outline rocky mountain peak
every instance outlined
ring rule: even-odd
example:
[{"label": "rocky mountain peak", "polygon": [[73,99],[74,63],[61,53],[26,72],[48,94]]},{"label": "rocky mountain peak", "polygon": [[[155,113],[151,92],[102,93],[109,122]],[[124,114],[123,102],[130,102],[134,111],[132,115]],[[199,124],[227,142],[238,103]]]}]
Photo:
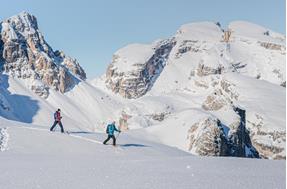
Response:
[{"label": "rocky mountain peak", "polygon": [[1,32],[0,37],[0,52],[1,58],[0,58],[2,69],[5,73],[12,77],[16,77],[22,79],[29,80],[28,85],[29,88],[39,95],[46,98],[49,94],[49,90],[52,89],[57,90],[63,93],[70,89],[81,80],[86,80],[86,74],[75,58],[70,57],[65,55],[64,52],[58,51],[54,51],[45,40],[43,35],[39,30],[36,17],[26,12],[21,12],[20,14],[11,17],[1,22],[0,25]]},{"label": "rocky mountain peak", "polygon": [[32,15],[25,11],[24,11],[19,14],[15,16],[13,16],[4,21],[5,22],[6,22],[16,30],[22,34],[33,34],[38,31],[38,26],[36,17]]}]

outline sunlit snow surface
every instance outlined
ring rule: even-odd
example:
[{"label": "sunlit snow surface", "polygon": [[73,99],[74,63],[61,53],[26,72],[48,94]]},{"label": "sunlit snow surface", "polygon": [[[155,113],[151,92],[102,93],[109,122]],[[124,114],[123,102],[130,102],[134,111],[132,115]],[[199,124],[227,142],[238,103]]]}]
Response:
[{"label": "sunlit snow surface", "polygon": [[109,188],[113,189],[130,188],[146,188],[165,189],[182,188],[186,189],[195,188],[248,188],[252,189],[257,188],[285,188],[285,161],[262,160],[234,158],[220,158],[196,157],[173,148],[150,142],[137,138],[138,133],[122,133],[118,138],[118,147],[113,147],[110,145],[105,146],[99,143],[104,140],[106,135],[72,130],[70,135],[57,132],[51,133],[46,129],[33,125],[26,125],[1,119],[1,126],[9,127],[8,131],[10,136],[8,144],[9,150],[0,153],[0,168],[1,172],[0,185],[6,189],[11,189],[20,188],[25,189],[38,188],[45,189],[51,188],[72,189]]}]

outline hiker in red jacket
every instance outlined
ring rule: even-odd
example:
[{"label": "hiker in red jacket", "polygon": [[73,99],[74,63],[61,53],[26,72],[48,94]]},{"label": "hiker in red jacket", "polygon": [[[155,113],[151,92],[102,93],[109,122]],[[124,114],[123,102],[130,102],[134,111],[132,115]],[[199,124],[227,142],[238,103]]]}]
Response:
[{"label": "hiker in red jacket", "polygon": [[50,129],[50,131],[53,131],[54,128],[58,123],[61,129],[61,132],[64,133],[63,124],[62,126],[61,119],[62,119],[61,115],[61,111],[59,108],[54,114],[54,121],[55,119],[54,123]]}]

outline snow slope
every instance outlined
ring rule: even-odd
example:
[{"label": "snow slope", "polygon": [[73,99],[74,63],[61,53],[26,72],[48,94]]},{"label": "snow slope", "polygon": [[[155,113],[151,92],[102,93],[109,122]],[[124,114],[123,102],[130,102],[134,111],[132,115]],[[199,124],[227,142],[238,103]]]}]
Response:
[{"label": "snow slope", "polygon": [[[236,73],[223,74],[219,80],[226,80],[234,84],[236,89],[232,92],[239,94],[237,101],[233,104],[238,105],[247,110],[246,117],[247,121],[246,126],[249,131],[254,134],[255,138],[252,142],[260,141],[260,143],[269,146],[274,147],[276,146],[282,149],[281,155],[285,157],[285,144],[284,140],[276,141],[271,140],[267,133],[283,132],[283,135],[286,131],[285,124],[286,126],[285,113],[286,115],[285,98],[286,92],[285,88],[271,84],[265,81],[259,81],[249,77],[246,77]],[[183,87],[179,86],[177,92],[163,93],[161,97],[158,97],[157,105],[160,101],[164,102],[163,97],[169,99],[164,104],[174,111],[167,116],[165,120],[161,122],[155,123],[155,125],[147,129],[150,134],[155,135],[158,139],[157,141],[171,146],[175,146],[183,150],[188,151],[190,142],[188,136],[189,136],[188,132],[193,125],[206,117],[214,117],[220,119],[222,123],[230,127],[238,118],[234,111],[228,107],[225,107],[217,111],[203,111],[201,102],[206,98],[206,96],[213,92],[213,88],[206,90],[189,83],[194,88],[191,90],[187,90]],[[153,95],[159,92],[151,90],[149,98],[157,99]],[[255,126],[262,118],[262,122],[260,126]],[[144,101],[148,97],[143,97],[138,101]],[[262,135],[258,134],[260,130],[264,131]],[[259,121],[258,115],[262,116]],[[154,105],[158,107],[165,107],[162,105],[160,106]],[[162,110],[158,112],[165,112]],[[160,90],[164,90],[162,87]]]},{"label": "snow slope", "polygon": [[[147,59],[151,58],[151,57],[154,52],[151,45],[135,44],[131,44],[122,49],[118,50],[114,55],[119,63],[119,67],[117,68],[123,69],[118,71],[124,71],[128,72],[133,70],[132,66],[136,64],[140,64],[144,62]],[[118,54],[122,55],[118,58]],[[137,55],[135,56],[130,56],[132,55]]]},{"label": "snow slope", "polygon": [[[277,43],[282,45],[286,45],[284,41],[286,37],[283,35],[279,33],[273,31],[269,29],[259,25],[245,21],[234,21],[230,23],[228,27],[230,29],[234,32],[236,36],[251,38],[262,41]],[[267,33],[266,33],[268,30],[268,36]]]},{"label": "snow slope", "polygon": [[51,133],[39,126],[9,121],[1,118],[0,121],[1,129],[6,127],[9,138],[7,144],[8,150],[1,152],[0,159],[0,166],[1,172],[0,185],[8,189],[21,188],[25,189],[38,188],[59,188],[63,189],[67,188],[71,189],[76,188],[88,189],[93,188],[108,188],[112,189],[131,188],[154,188],[158,189],[163,188],[167,189],[178,188],[247,188],[267,188],[285,188],[285,161],[259,160],[251,159],[229,158],[217,158],[197,157],[169,147],[139,139],[134,136],[139,136],[144,133],[138,132],[132,133],[130,132],[122,133],[118,139],[119,146],[115,148],[111,146],[105,146],[99,143],[104,139],[105,135],[91,132],[84,132],[81,130],[72,130],[71,135],[56,133]]},{"label": "snow slope", "polygon": [[63,115],[63,121],[67,128],[80,128],[88,130],[93,130],[100,126],[104,126],[103,123],[105,124],[114,117],[113,114],[120,104],[121,103],[112,99],[105,93],[100,90],[93,87],[87,82],[82,82],[75,86],[74,89],[64,94],[59,93],[56,91],[51,90],[49,97],[44,99],[36,95],[30,90],[25,87],[25,81],[17,78],[10,78],[4,74],[1,77],[4,84],[0,88],[7,108],[2,110],[2,114],[5,118],[27,123],[32,123],[48,127],[53,123],[53,113],[56,109],[61,108]]}]

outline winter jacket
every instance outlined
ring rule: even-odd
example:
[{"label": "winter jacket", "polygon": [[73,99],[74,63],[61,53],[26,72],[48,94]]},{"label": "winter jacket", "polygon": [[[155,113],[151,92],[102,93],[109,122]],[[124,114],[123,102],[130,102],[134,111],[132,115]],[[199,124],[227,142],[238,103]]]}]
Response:
[{"label": "winter jacket", "polygon": [[106,133],[109,135],[114,135],[114,133],[115,131],[120,132],[115,126],[114,124],[110,124],[107,126]]},{"label": "winter jacket", "polygon": [[60,113],[61,112],[57,111],[54,113],[54,117],[55,121],[61,121],[61,117],[62,118]]}]

